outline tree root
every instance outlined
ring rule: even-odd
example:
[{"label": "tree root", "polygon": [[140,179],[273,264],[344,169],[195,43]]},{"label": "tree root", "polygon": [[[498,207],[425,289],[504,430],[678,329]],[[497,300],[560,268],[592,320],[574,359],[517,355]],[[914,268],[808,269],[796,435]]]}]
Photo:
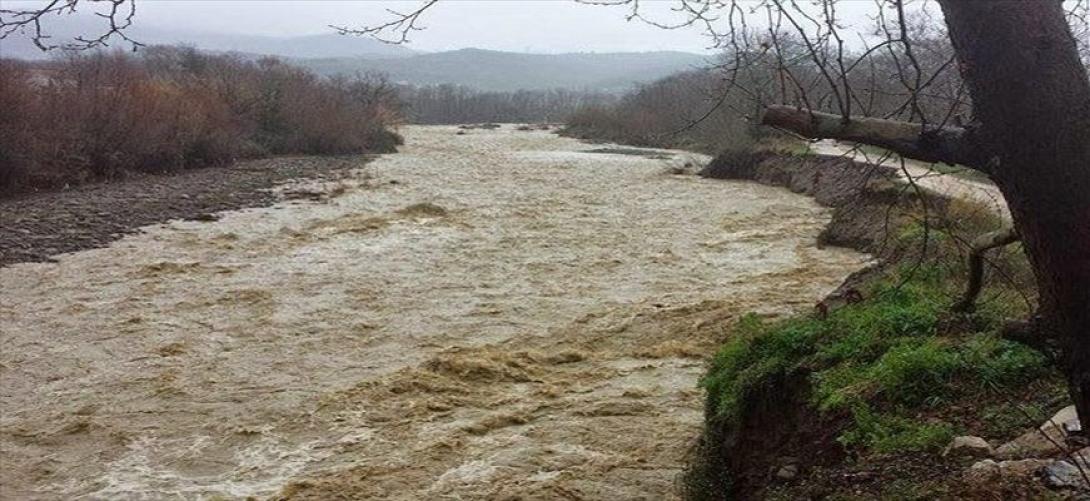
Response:
[{"label": "tree root", "polygon": [[1007,227],[999,230],[987,233],[980,236],[972,242],[970,254],[968,261],[969,271],[969,283],[962,299],[952,307],[953,311],[961,313],[969,313],[975,310],[976,301],[983,287],[984,273],[984,255],[988,250],[1010,244],[1019,240],[1018,232],[1012,227]]}]

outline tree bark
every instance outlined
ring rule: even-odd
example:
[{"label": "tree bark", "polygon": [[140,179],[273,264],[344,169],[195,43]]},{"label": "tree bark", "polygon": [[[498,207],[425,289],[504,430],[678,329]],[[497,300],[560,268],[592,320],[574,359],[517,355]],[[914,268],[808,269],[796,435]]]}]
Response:
[{"label": "tree bark", "polygon": [[968,129],[957,127],[929,127],[922,124],[867,117],[850,117],[846,119],[842,116],[792,107],[772,105],[766,108],[760,119],[762,124],[788,130],[812,139],[837,139],[883,147],[904,157],[927,162],[942,162],[967,166],[979,170],[986,169],[986,158],[974,142],[972,132]]},{"label": "tree bark", "polygon": [[979,124],[979,138],[991,156],[991,174],[1009,203],[1014,222],[1033,267],[1040,295],[1040,328],[1045,335],[1056,338],[1061,350],[1062,362],[1079,415],[1086,422],[1090,421],[1090,82],[1059,0],[939,0]]},{"label": "tree bark", "polygon": [[940,132],[950,146],[929,147],[925,127],[824,114],[781,107],[771,108],[762,121],[811,137],[844,139],[882,146],[912,158],[962,163],[987,172],[1002,191],[1010,207],[1013,220],[1035,274],[1041,303],[1034,329],[1057,343],[1072,398],[1084,422],[1090,422],[1090,80],[1078,52],[1060,0],[938,0],[946,21],[962,75],[973,101],[975,121],[971,130]]}]

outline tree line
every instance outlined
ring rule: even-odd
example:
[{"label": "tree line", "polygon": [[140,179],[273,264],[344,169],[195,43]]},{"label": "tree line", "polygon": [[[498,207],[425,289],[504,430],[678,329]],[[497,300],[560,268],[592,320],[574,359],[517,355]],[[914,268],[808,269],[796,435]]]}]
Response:
[{"label": "tree line", "polygon": [[412,123],[425,124],[456,124],[494,122],[513,123],[553,123],[565,121],[577,110],[589,106],[603,106],[613,104],[619,98],[612,93],[563,89],[547,90],[523,90],[512,92],[481,91],[463,86],[446,84],[442,85],[416,86],[403,85],[399,89],[399,96],[404,104],[407,117]]},{"label": "tree line", "polygon": [[0,151],[0,191],[56,187],[121,175],[129,171],[160,172],[178,169],[226,164],[237,159],[284,154],[338,154],[392,151],[399,140],[388,128],[402,121],[401,105],[394,86],[377,76],[324,79],[273,58],[247,60],[237,56],[205,54],[189,48],[150,47],[136,53],[96,51],[69,53],[43,64],[0,59]]}]

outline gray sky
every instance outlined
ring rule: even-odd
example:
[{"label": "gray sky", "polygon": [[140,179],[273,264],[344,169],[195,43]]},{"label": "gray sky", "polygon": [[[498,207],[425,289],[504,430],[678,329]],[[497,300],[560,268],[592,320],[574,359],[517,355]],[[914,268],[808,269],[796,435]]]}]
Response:
[{"label": "gray sky", "polygon": [[[666,32],[638,22],[626,22],[624,8],[580,5],[568,0],[444,0],[430,10],[423,22],[427,30],[415,33],[409,47],[429,51],[474,47],[500,50],[541,52],[674,50],[701,51],[708,43],[699,30],[693,29]],[[328,32],[329,24],[368,25],[388,18],[385,8],[403,11],[412,10],[419,2],[363,0],[319,1],[246,1],[144,0],[140,5],[140,22],[158,26],[194,30],[269,35],[296,35]],[[669,18],[668,2],[651,2],[647,9]]]},{"label": "gray sky", "polygon": [[[627,7],[577,4],[574,0],[442,0],[422,20],[426,30],[414,33],[410,47],[418,50],[435,51],[472,47],[499,50],[555,53],[559,52],[676,50],[703,53],[710,43],[699,28],[666,31],[640,22],[626,20]],[[419,1],[353,0],[326,1],[270,0],[138,0],[137,25],[189,31],[285,36],[330,33],[329,24],[370,25],[390,19],[386,9],[408,11],[420,5]],[[840,11],[847,24],[867,24],[866,15],[875,9],[873,0],[848,0],[841,3]],[[676,0],[642,0],[644,14],[666,23],[682,19],[670,11]],[[6,5],[31,4],[35,2],[5,0]]]}]

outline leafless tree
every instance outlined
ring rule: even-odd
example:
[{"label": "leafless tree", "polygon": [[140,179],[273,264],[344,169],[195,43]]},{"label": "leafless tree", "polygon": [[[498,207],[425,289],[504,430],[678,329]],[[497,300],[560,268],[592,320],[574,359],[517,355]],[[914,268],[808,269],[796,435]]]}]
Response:
[{"label": "leafless tree", "polygon": [[613,94],[562,89],[546,90],[524,90],[509,92],[481,91],[456,85],[445,84],[422,86],[401,86],[399,94],[407,108],[407,114],[414,123],[431,124],[456,124],[494,122],[519,123],[546,123],[562,121],[581,107],[614,103],[617,98]]}]

